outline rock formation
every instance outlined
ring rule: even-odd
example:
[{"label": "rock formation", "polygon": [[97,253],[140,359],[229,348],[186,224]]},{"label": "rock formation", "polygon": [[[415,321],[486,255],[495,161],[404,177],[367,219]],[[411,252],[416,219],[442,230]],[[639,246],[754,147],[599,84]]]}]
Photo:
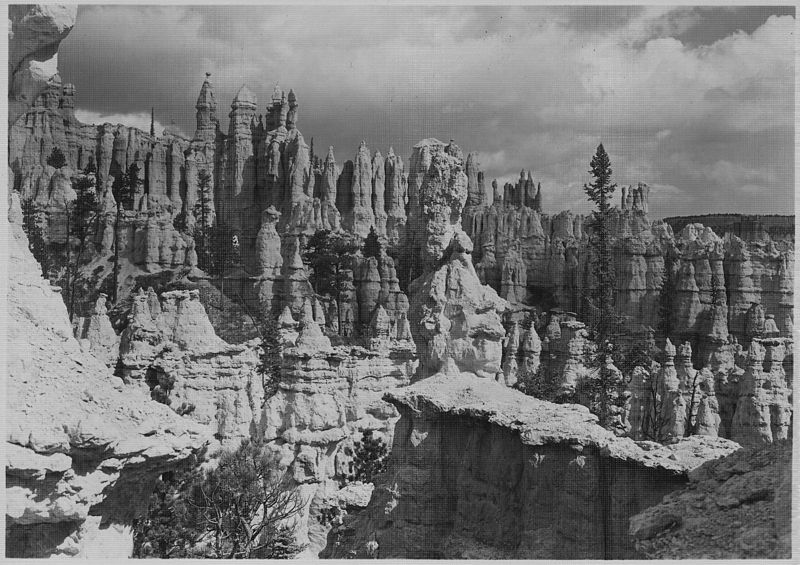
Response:
[{"label": "rock formation", "polygon": [[396,155],[391,147],[385,161],[385,181],[386,191],[385,196],[387,217],[386,230],[387,239],[392,245],[400,242],[401,236],[405,233],[406,215],[407,183],[402,159]]},{"label": "rock formation", "polygon": [[[11,218],[10,256],[9,317],[16,331],[9,333],[9,366],[7,409],[8,433],[6,447],[6,545],[8,557],[84,556],[109,559],[129,557],[133,549],[132,521],[146,512],[149,495],[157,477],[196,454],[206,441],[206,431],[116,380],[104,363],[82,348],[73,337],[63,300],[41,276],[41,269],[28,250],[28,242],[19,224]],[[15,198],[10,216],[19,215],[19,202]]]},{"label": "rock formation", "polygon": [[101,293],[96,302],[94,310],[88,318],[78,318],[75,322],[75,335],[82,344],[87,343],[89,349],[96,357],[104,362],[109,368],[113,368],[116,364],[119,352],[119,346],[120,340],[113,328],[107,313],[106,300],[106,295]]},{"label": "rock formation", "polygon": [[[641,557],[628,534],[628,519],[687,483],[687,473],[708,460],[731,454],[739,446],[725,439],[696,436],[665,447],[619,438],[596,425],[595,417],[578,405],[557,405],[537,400],[477,376],[440,374],[384,396],[400,411],[401,418],[396,426],[390,466],[374,490],[369,507],[337,532],[342,541],[337,549],[330,545],[323,556],[398,558],[617,559]],[[604,522],[611,530],[604,533]]]},{"label": "rock formation", "polygon": [[9,71],[9,125],[32,105],[48,82],[58,71],[57,51],[61,42],[69,33],[74,26],[77,12],[77,6],[49,5],[36,4],[11,6],[9,10],[9,46],[8,59]]},{"label": "rock formation", "polygon": [[122,378],[131,384],[153,386],[146,382],[148,371],[155,359],[166,350],[192,351],[198,353],[223,348],[226,342],[217,337],[200,301],[198,291],[172,291],[163,293],[160,298],[141,290],[133,298],[133,302],[126,329],[122,332],[120,347],[120,369]]},{"label": "rock formation", "polygon": [[329,524],[322,523],[322,512],[339,491],[341,482],[351,475],[354,443],[360,439],[362,430],[370,430],[390,444],[398,414],[394,408],[381,400],[382,393],[407,385],[416,365],[412,350],[400,344],[392,345],[382,356],[362,348],[340,347],[304,347],[300,343],[298,347],[288,349],[283,357],[280,382],[276,393],[265,400],[256,427],[286,467],[307,504],[299,523],[298,536],[301,542],[310,542],[309,553],[315,556],[324,546]]},{"label": "rock formation", "polygon": [[430,159],[430,165],[421,182],[418,203],[422,221],[420,235],[423,239],[419,262],[423,267],[423,274],[412,283],[409,320],[420,360],[419,379],[441,372],[450,373],[471,373],[493,380],[501,372],[502,340],[505,334],[499,314],[507,307],[505,301],[499,298],[494,290],[480,283],[472,263],[472,243],[460,227],[460,212],[466,200],[466,182],[460,150],[452,143],[442,151],[434,153]]},{"label": "rock formation", "polygon": [[281,214],[273,205],[262,212],[261,224],[256,241],[257,273],[260,281],[256,282],[260,312],[271,312],[273,308],[273,300],[276,294],[276,284],[280,277],[283,264],[283,257],[281,253],[281,240],[276,228],[280,218]]},{"label": "rock formation", "polygon": [[[207,74],[196,102],[197,128],[192,140],[170,131],[156,136],[120,125],[87,126],[73,119],[74,88],[55,77],[10,128],[9,159],[14,189],[50,213],[48,240],[56,242],[65,225],[59,214],[69,193],[69,175],[94,161],[99,185],[104,190],[133,164],[141,165],[144,181],[131,207],[126,204],[120,236],[123,262],[133,266],[120,288],[125,296],[142,274],[193,269],[197,263],[192,238],[173,229],[173,220],[181,213],[191,226],[198,197],[199,170],[210,172],[211,215],[234,229],[239,240],[243,264],[234,286],[251,308],[282,308],[281,285],[253,283],[249,276],[263,276],[257,241],[270,205],[281,214],[275,228],[285,250],[291,238],[308,237],[320,229],[344,229],[363,237],[373,228],[388,244],[413,251],[431,243],[422,230],[428,222],[419,203],[434,155],[460,153],[456,146],[430,138],[414,146],[408,169],[391,148],[385,156],[361,143],[354,159],[338,167],[331,147],[323,161],[314,156],[298,127],[298,98],[277,88],[260,118],[256,94],[242,86],[231,106],[231,123],[227,136],[219,130],[213,84]],[[613,251],[619,259],[615,305],[622,316],[640,326],[659,328],[659,305],[672,304],[669,337],[677,342],[692,341],[696,354],[705,355],[730,334],[748,343],[748,313],[755,302],[773,317],[780,336],[787,337],[793,325],[793,239],[779,230],[774,241],[767,231],[739,230],[721,235],[698,223],[683,223],[677,237],[668,223],[649,220],[649,188],[641,183],[624,189],[611,223]],[[542,209],[543,191],[528,170],[507,187],[487,187],[477,154],[470,153],[460,166],[458,198],[464,198],[461,226],[474,243],[473,261],[479,279],[515,305],[534,306],[546,311],[555,306],[584,316],[584,290],[590,282],[587,218],[567,212],[548,214]],[[107,264],[114,239],[112,205],[95,239],[97,266]],[[412,256],[396,264],[404,289],[422,273],[424,266]],[[54,146],[64,150],[69,171],[55,171],[45,163]],[[87,316],[97,296],[92,295],[77,310]],[[353,320],[364,323],[362,312],[355,310]],[[99,274],[107,280],[109,269]]]},{"label": "rock formation", "polygon": [[362,141],[355,158],[352,185],[350,189],[352,209],[347,212],[344,219],[344,227],[362,237],[368,235],[370,226],[374,225],[374,214],[372,206],[373,178],[372,160],[366,143]]},{"label": "rock formation", "polygon": [[739,396],[731,430],[731,438],[745,445],[768,443],[787,438],[791,419],[790,391],[787,386],[783,362],[786,350],[786,339],[756,339],[751,342],[747,357],[747,366],[739,382]]},{"label": "rock formation", "polygon": [[722,458],[708,462],[689,473],[690,483],[685,489],[668,494],[661,503],[645,510],[630,520],[630,532],[639,551],[649,559],[789,559],[791,554],[791,461],[792,449],[791,442],[782,441],[756,449],[744,449]]}]

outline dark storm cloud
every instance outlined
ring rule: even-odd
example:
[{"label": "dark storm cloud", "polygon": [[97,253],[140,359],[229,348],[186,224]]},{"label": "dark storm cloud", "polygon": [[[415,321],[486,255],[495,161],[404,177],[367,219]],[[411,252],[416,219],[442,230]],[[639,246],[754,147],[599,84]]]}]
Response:
[{"label": "dark storm cloud", "polygon": [[580,188],[596,144],[602,140],[611,156],[617,183],[649,182],[656,215],[736,210],[784,212],[793,207],[793,16],[785,8],[599,7],[540,8],[536,7],[323,6],[171,7],[90,6],[80,9],[76,28],[63,44],[60,55],[61,75],[78,86],[77,104],[86,118],[145,122],[152,106],[159,124],[174,122],[190,135],[194,129],[194,102],[205,71],[212,72],[224,127],[229,103],[245,81],[258,96],[262,111],[275,83],[295,90],[300,101],[300,128],[319,154],[333,144],[338,162],[352,159],[361,140],[385,154],[390,145],[405,158],[422,137],[454,138],[465,150],[478,150],[488,179],[512,180],[529,167],[543,184],[546,209],[587,208]]}]

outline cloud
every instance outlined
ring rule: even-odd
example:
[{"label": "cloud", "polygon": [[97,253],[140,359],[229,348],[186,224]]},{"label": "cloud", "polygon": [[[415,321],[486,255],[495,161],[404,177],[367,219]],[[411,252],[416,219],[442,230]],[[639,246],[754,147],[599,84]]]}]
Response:
[{"label": "cloud", "polygon": [[[94,124],[98,124],[109,123],[115,125],[120,124],[131,127],[134,127],[146,132],[150,132],[151,120],[151,113],[145,112],[122,114],[111,114],[81,109],[76,109],[75,114],[77,119],[83,123]],[[153,120],[154,130],[158,136],[164,131],[165,127],[159,120]],[[186,135],[176,124],[172,123],[170,125],[172,130],[186,137]]]},{"label": "cloud", "polygon": [[[63,77],[77,86],[77,107],[100,114],[148,115],[151,105],[164,123],[174,119],[185,132],[194,131],[194,104],[205,70],[213,73],[219,116],[226,128],[228,106],[239,86],[246,82],[258,96],[262,111],[275,83],[295,90],[300,101],[299,128],[320,147],[334,145],[337,160],[352,159],[362,138],[385,154],[390,145],[407,160],[414,143],[423,138],[455,139],[465,151],[478,151],[488,180],[515,180],[521,168],[532,169],[545,194],[546,210],[569,205],[589,209],[579,189],[588,179],[588,162],[601,140],[611,156],[616,183],[645,182],[654,187],[673,187],[654,215],[718,211],[751,206],[753,201],[730,199],[730,187],[761,183],[771,192],[770,205],[777,213],[793,208],[794,16],[760,16],[745,26],[740,25],[745,13],[717,8],[667,7],[391,6],[312,6],[166,7],[88,6],[81,8],[76,28],[63,44],[59,60]],[[734,13],[737,23],[722,33],[718,26]],[[682,37],[702,38],[704,33],[715,40],[684,42]],[[725,169],[722,161],[741,166]]]}]

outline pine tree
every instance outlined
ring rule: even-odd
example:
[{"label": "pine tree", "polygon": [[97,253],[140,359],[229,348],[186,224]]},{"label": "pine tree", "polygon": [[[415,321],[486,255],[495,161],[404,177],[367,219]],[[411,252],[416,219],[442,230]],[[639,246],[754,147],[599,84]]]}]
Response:
[{"label": "pine tree", "polygon": [[73,178],[72,185],[77,195],[70,214],[71,220],[69,227],[70,234],[76,238],[78,243],[77,254],[74,261],[68,261],[67,268],[68,310],[71,320],[74,315],[74,306],[76,290],[76,285],[78,270],[86,248],[87,241],[94,230],[98,214],[98,206],[99,202],[95,185],[96,179],[91,167],[87,166],[83,174]]},{"label": "pine tree", "polygon": [[620,401],[622,385],[616,373],[610,369],[616,340],[619,336],[621,320],[614,309],[616,281],[610,239],[610,199],[618,185],[611,182],[612,170],[609,157],[601,143],[590,163],[590,173],[594,181],[583,186],[588,199],[596,206],[591,219],[592,235],[590,239],[590,245],[593,258],[592,271],[594,278],[594,286],[589,291],[588,301],[590,316],[590,326],[593,332],[596,351],[589,362],[595,367],[596,378],[585,384],[584,394],[588,395],[590,408],[596,411],[601,425],[607,426],[611,425],[612,406]]},{"label": "pine tree", "polygon": [[39,211],[33,199],[22,200],[23,228],[28,238],[29,248],[35,258],[41,267],[43,277],[48,278],[50,273],[51,259],[50,254],[46,240],[44,236],[44,231],[41,225],[43,212]]},{"label": "pine tree", "polygon": [[362,253],[365,258],[371,257],[375,257],[376,259],[380,259],[382,247],[377,234],[373,226],[371,226],[369,234],[365,237]]},{"label": "pine tree", "polygon": [[666,338],[671,337],[673,332],[672,323],[673,310],[674,310],[672,302],[674,295],[674,277],[675,259],[668,256],[665,258],[664,273],[662,277],[659,293],[658,314],[658,328],[659,334]]},{"label": "pine tree", "polygon": [[59,169],[67,165],[66,157],[61,149],[55,146],[47,160],[47,164],[55,168],[55,169]]},{"label": "pine tree", "polygon": [[[304,262],[309,266],[311,271],[309,281],[316,294],[332,296],[336,299],[338,304],[342,305],[342,294],[347,279],[346,270],[352,269],[356,252],[360,249],[357,240],[345,234],[328,230],[319,230],[306,242],[302,254]],[[339,328],[342,328],[341,312],[340,308]]]},{"label": "pine tree", "polygon": [[218,466],[192,485],[188,498],[188,521],[206,532],[209,542],[202,556],[212,558],[290,558],[302,550],[285,526],[286,521],[297,515],[305,505],[297,490],[290,486],[288,477],[278,470],[279,465],[266,454],[262,442],[246,440],[235,451],[223,453],[219,460]]},{"label": "pine tree", "polygon": [[116,304],[118,299],[119,267],[119,251],[120,241],[119,228],[121,223],[123,206],[126,207],[130,206],[136,190],[143,182],[139,177],[139,169],[138,164],[134,163],[130,165],[127,171],[114,180],[112,187],[112,192],[116,202],[116,211],[114,227],[115,240],[114,243],[114,257],[112,297],[112,303]]},{"label": "pine tree", "polygon": [[374,437],[372,430],[363,430],[361,442],[355,442],[354,462],[354,480],[361,481],[367,483],[373,482],[376,476],[385,470],[389,453],[387,445],[380,438]]},{"label": "pine tree", "polygon": [[221,300],[224,299],[225,274],[227,270],[239,264],[241,260],[238,237],[234,229],[223,223],[219,223],[207,230],[207,247],[201,250],[203,254],[203,260],[198,251],[198,266],[213,276],[219,277],[220,283]]},{"label": "pine tree", "polygon": [[208,270],[210,263],[210,242],[212,205],[211,182],[211,176],[206,169],[200,169],[198,173],[198,180],[197,199],[193,211],[195,222],[194,236],[199,269]]},{"label": "pine tree", "polygon": [[264,393],[264,398],[269,398],[278,392],[280,380],[281,356],[281,347],[279,338],[277,322],[271,317],[266,317],[260,324],[256,324],[259,333],[260,341],[259,363],[257,367],[257,371],[261,376]]},{"label": "pine tree", "polygon": [[134,549],[133,556],[137,558],[181,558],[190,557],[191,546],[198,541],[203,532],[186,519],[186,492],[192,483],[201,479],[197,474],[185,469],[180,469],[162,475],[156,482],[154,490],[150,497],[147,514],[134,522]]}]

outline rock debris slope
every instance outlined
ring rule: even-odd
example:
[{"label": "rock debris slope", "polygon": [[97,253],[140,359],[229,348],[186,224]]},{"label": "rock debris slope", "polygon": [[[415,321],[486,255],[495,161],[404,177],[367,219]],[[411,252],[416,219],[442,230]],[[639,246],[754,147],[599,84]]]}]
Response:
[{"label": "rock debris slope", "polygon": [[128,388],[74,338],[62,297],[40,276],[41,269],[32,256],[20,224],[19,200],[15,197],[10,211],[8,320],[9,326],[6,416],[8,434],[6,440],[6,545],[8,557],[45,557],[53,555],[74,555],[86,557],[128,557],[132,550],[132,520],[145,511],[150,491],[156,478],[198,452],[206,442],[205,431],[137,391]]},{"label": "rock debris slope", "polygon": [[630,533],[635,538],[637,548],[649,558],[664,559],[787,559],[791,558],[792,502],[791,473],[792,447],[790,442],[782,441],[768,446],[741,450],[728,457],[707,463],[689,475],[691,482],[687,488],[667,495],[661,503],[633,517],[630,523]]}]

